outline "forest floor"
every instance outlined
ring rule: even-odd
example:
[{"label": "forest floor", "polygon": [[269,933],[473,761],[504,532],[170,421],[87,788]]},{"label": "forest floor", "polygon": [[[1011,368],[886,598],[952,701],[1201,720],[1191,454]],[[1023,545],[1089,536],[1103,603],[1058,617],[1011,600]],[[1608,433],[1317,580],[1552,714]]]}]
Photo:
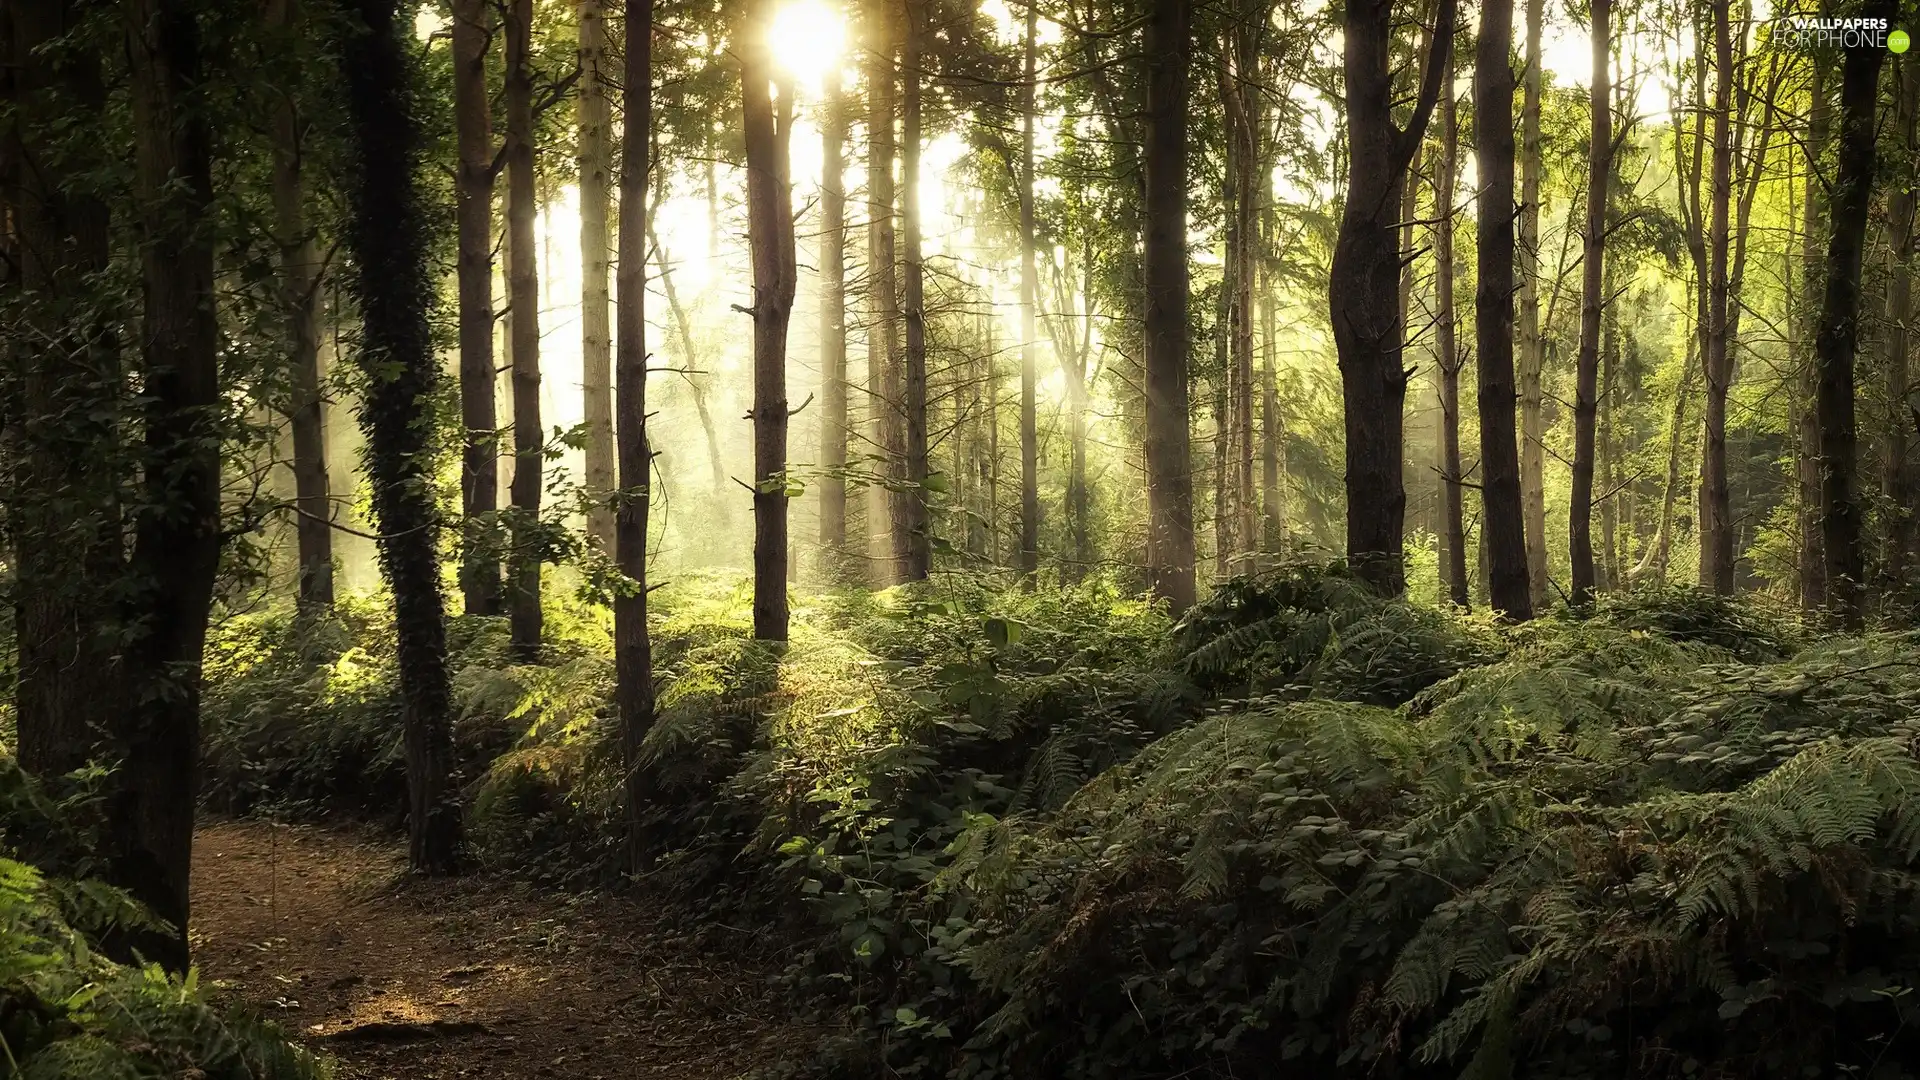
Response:
[{"label": "forest floor", "polygon": [[379,834],[243,821],[213,824],[198,832],[193,865],[194,954],[203,975],[338,1061],[342,1080],[443,1080],[547,1076],[591,1080],[637,1077],[733,1078],[770,1059],[803,1052],[818,1034],[790,1020],[771,978],[777,966],[752,934],[708,922],[697,927],[639,896],[556,893],[497,876],[431,881],[406,876],[402,844]]}]

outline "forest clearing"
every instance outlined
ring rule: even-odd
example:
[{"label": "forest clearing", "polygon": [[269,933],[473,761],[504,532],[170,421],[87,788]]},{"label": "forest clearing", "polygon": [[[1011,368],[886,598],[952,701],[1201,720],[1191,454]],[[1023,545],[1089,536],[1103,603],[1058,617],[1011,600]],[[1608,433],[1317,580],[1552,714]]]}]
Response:
[{"label": "forest clearing", "polygon": [[1704,1080],[1920,1077],[1920,396],[1911,370],[1920,207],[1920,6],[1889,0],[0,0],[0,1080],[363,1080],[666,1077],[721,1080]]}]

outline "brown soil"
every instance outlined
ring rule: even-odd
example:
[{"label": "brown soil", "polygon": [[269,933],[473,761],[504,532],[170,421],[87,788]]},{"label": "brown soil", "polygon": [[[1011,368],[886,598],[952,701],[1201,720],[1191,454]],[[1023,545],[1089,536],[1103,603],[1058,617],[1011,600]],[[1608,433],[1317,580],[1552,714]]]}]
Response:
[{"label": "brown soil", "polygon": [[709,923],[697,927],[637,898],[548,893],[501,877],[426,882],[403,874],[404,853],[393,841],[373,835],[235,821],[206,827],[197,835],[193,882],[194,951],[203,975],[337,1059],[342,1080],[440,1080],[553,1076],[588,1080],[651,1077],[722,1080],[803,1051],[815,1034],[785,1018],[760,941],[745,932]]}]

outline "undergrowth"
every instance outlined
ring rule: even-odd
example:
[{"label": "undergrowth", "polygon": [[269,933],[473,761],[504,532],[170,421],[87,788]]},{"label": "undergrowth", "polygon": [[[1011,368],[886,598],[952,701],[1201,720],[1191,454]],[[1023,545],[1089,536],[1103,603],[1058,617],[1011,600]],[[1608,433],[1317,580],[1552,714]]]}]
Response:
[{"label": "undergrowth", "polygon": [[[1615,598],[1584,618],[1561,616],[1514,628],[1375,597],[1339,567],[1306,566],[1228,583],[1177,622],[1102,584],[1024,592],[999,579],[953,576],[916,589],[818,594],[799,602],[790,643],[751,642],[744,587],[734,578],[688,576],[653,594],[660,712],[645,744],[656,798],[644,809],[653,880],[717,907],[784,917],[795,945],[788,981],[840,1035],[788,1071],[807,1075],[1122,1078],[1253,1075],[1447,1077],[1907,1076],[1920,1074],[1912,990],[1920,976],[1920,901],[1912,868],[1920,849],[1920,640],[1909,633],[1823,639],[1768,611],[1689,590]],[[604,624],[583,612],[556,631],[545,666],[508,664],[498,625],[463,623],[456,660],[462,750],[478,853],[494,862],[572,885],[614,881],[623,813]],[[226,766],[216,790],[387,800],[398,775],[386,630],[371,617],[316,654],[317,631],[263,615],[280,636],[215,674]]]}]

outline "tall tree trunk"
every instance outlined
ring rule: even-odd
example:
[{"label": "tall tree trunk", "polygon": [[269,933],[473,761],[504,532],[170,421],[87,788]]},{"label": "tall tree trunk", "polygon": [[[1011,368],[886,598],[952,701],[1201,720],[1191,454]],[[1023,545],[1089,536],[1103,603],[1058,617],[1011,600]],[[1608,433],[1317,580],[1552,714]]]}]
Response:
[{"label": "tall tree trunk", "polygon": [[924,307],[924,267],[922,257],[919,169],[922,148],[921,123],[922,88],[921,14],[914,0],[904,0],[905,46],[903,62],[901,219],[904,235],[903,267],[905,274],[903,297],[906,347],[905,388],[907,550],[901,578],[905,581],[923,581],[929,576],[931,565],[931,516],[927,483],[930,470],[928,445],[926,321]]},{"label": "tall tree trunk", "polygon": [[790,188],[789,146],[793,103],[791,85],[782,84],[777,110],[771,92],[775,75],[765,38],[770,22],[772,0],[754,0],[740,37],[744,135],[747,160],[749,228],[754,294],[753,306],[754,562],[753,632],[756,639],[786,641],[790,627],[787,588],[788,522],[786,347],[797,276]]},{"label": "tall tree trunk", "polygon": [[[1214,576],[1222,580],[1230,576],[1232,559],[1236,546],[1234,534],[1238,516],[1233,512],[1234,487],[1232,475],[1234,432],[1232,416],[1232,364],[1230,334],[1232,291],[1229,280],[1224,280],[1216,298],[1216,319],[1213,337],[1215,374],[1210,380],[1211,404],[1214,433],[1212,461],[1213,479],[1213,526],[1215,545]],[[1233,201],[1231,173],[1222,190],[1222,203],[1230,208]]]},{"label": "tall tree trunk", "polygon": [[1394,92],[1391,71],[1393,4],[1388,0],[1353,0],[1346,5],[1344,21],[1344,64],[1349,142],[1347,189],[1329,282],[1330,312],[1344,390],[1348,561],[1355,572],[1383,594],[1397,595],[1405,590],[1404,542],[1403,414],[1407,375],[1403,365],[1404,327],[1396,297],[1401,259],[1397,221],[1407,168],[1422,138],[1440,89],[1443,61],[1452,48],[1455,17],[1454,0],[1441,0],[1417,101],[1404,131],[1393,122]]},{"label": "tall tree trunk", "polygon": [[1538,295],[1540,192],[1542,160],[1541,138],[1542,78],[1541,42],[1545,0],[1525,0],[1526,64],[1522,110],[1522,184],[1519,248],[1519,386],[1522,434],[1521,453],[1522,492],[1530,594],[1536,610],[1546,606],[1550,586],[1544,491],[1545,426],[1543,380],[1544,342],[1541,330]]},{"label": "tall tree trunk", "polygon": [[1257,239],[1259,131],[1264,120],[1260,108],[1258,61],[1263,29],[1268,20],[1269,7],[1258,1],[1237,13],[1223,48],[1222,95],[1226,108],[1228,161],[1233,193],[1227,239],[1227,267],[1231,289],[1229,311],[1233,446],[1234,533],[1247,551],[1257,550],[1259,538],[1254,482],[1253,396],[1254,346],[1253,305]]},{"label": "tall tree trunk", "polygon": [[1817,53],[1810,55],[1810,101],[1805,141],[1807,174],[1804,189],[1801,253],[1803,270],[1799,300],[1801,316],[1799,336],[1807,348],[1799,359],[1794,402],[1796,429],[1795,475],[1800,536],[1799,554],[1799,588],[1802,611],[1810,615],[1824,610],[1827,600],[1825,555],[1819,516],[1821,503],[1820,430],[1817,406],[1818,365],[1812,345],[1817,333],[1816,315],[1823,291],[1824,266],[1820,241],[1826,209],[1826,181],[1823,175],[1823,160],[1829,140],[1830,108],[1825,59]]},{"label": "tall tree trunk", "polygon": [[612,494],[615,482],[615,444],[608,287],[610,240],[608,221],[612,159],[606,57],[605,10],[603,0],[577,0],[580,75],[577,90],[578,156],[582,274],[582,379],[587,442],[584,449],[585,486],[592,502],[586,521],[587,538],[604,552],[613,552],[616,526]]},{"label": "tall tree trunk", "polygon": [[[869,243],[867,357],[873,445],[885,459],[884,470],[889,477],[898,477],[903,465],[905,441],[900,346],[900,315],[896,259],[895,206],[895,41],[891,0],[869,0],[867,66]],[[899,495],[878,483],[869,489],[870,547],[879,585],[896,584],[903,567],[905,551]]]},{"label": "tall tree trunk", "polygon": [[821,219],[819,268],[821,295],[820,328],[821,396],[821,463],[819,536],[829,581],[842,584],[850,578],[846,540],[847,492],[845,477],[849,438],[845,292],[846,198],[844,179],[844,149],[847,132],[847,116],[838,65],[830,64],[825,75],[822,130]]},{"label": "tall tree trunk", "polygon": [[1889,325],[1886,368],[1886,392],[1890,410],[1883,449],[1882,495],[1887,511],[1883,574],[1892,596],[1905,594],[1915,539],[1916,490],[1911,477],[1908,432],[1913,406],[1909,372],[1911,338],[1913,264],[1916,246],[1914,179],[1912,161],[1920,143],[1915,114],[1920,114],[1920,62],[1904,54],[1896,61],[1899,69],[1897,129],[1905,155],[1901,176],[1889,196],[1893,251],[1887,306]]},{"label": "tall tree trunk", "polygon": [[26,771],[48,781],[100,758],[110,721],[126,700],[116,676],[117,629],[112,596],[125,571],[116,428],[121,423],[119,346],[88,279],[108,267],[111,253],[108,208],[86,193],[74,173],[87,166],[41,141],[60,115],[94,123],[107,101],[98,61],[83,44],[63,48],[84,13],[69,0],[35,0],[7,5],[0,26],[11,40],[0,45],[0,81],[7,80],[12,130],[0,128],[0,190],[11,228],[0,228],[0,281],[33,297],[19,302],[17,340],[43,342],[7,357],[19,380],[7,397],[6,440],[17,461],[5,521],[13,546],[14,633],[18,650],[14,699],[19,763]]},{"label": "tall tree trunk", "polygon": [[1516,400],[1513,357],[1514,192],[1513,73],[1509,59],[1512,41],[1512,0],[1485,0],[1482,5],[1474,81],[1476,156],[1481,182],[1477,219],[1478,280],[1476,294],[1476,332],[1483,510],[1482,531],[1487,546],[1489,605],[1509,619],[1524,621],[1532,616],[1521,499],[1518,454],[1514,428]]},{"label": "tall tree trunk", "polygon": [[647,199],[652,101],[651,86],[652,0],[629,0],[626,6],[627,37],[623,77],[624,124],[619,189],[619,218],[616,403],[618,422],[616,430],[620,493],[615,500],[615,559],[620,572],[632,582],[631,589],[614,598],[615,701],[621,729],[630,865],[638,870],[642,852],[643,813],[651,789],[642,745],[654,715],[653,666],[647,616],[647,558],[652,456],[646,428],[646,246],[652,231]]},{"label": "tall tree trunk", "polygon": [[1456,343],[1455,266],[1454,241],[1456,204],[1455,187],[1458,165],[1458,128],[1456,100],[1453,87],[1454,65],[1450,51],[1442,60],[1444,70],[1440,126],[1440,159],[1436,166],[1434,244],[1436,256],[1436,341],[1437,393],[1440,409],[1439,467],[1443,510],[1442,576],[1451,603],[1464,609],[1470,605],[1469,580],[1466,565],[1466,541],[1460,435],[1459,377],[1464,364]]},{"label": "tall tree trunk", "polygon": [[1669,429],[1668,459],[1661,506],[1654,539],[1629,577],[1636,582],[1649,575],[1657,582],[1664,584],[1670,555],[1675,512],[1682,481],[1683,440],[1688,430],[1687,405],[1693,391],[1692,376],[1698,350],[1698,335],[1688,335],[1680,380],[1676,387]]},{"label": "tall tree trunk", "polygon": [[[1875,108],[1883,50],[1873,48],[1847,49],[1842,69],[1837,170],[1832,192],[1831,228],[1826,257],[1826,280],[1815,346],[1818,369],[1817,402],[1820,430],[1822,497],[1822,526],[1829,604],[1843,626],[1856,631],[1864,624],[1864,564],[1857,485],[1854,366],[1860,336],[1861,272],[1876,155]],[[1897,8],[1893,0],[1868,0],[1862,15],[1891,21]]]},{"label": "tall tree trunk", "polygon": [[1192,48],[1189,0],[1151,0],[1146,20],[1145,247],[1145,459],[1148,489],[1148,558],[1152,592],[1180,613],[1195,601],[1195,560],[1187,372],[1189,279],[1186,251],[1188,69]]},{"label": "tall tree trunk", "polygon": [[496,177],[486,67],[494,28],[487,0],[454,0],[452,26],[453,88],[458,165],[456,175],[458,328],[461,414],[463,427],[462,472],[463,547],[461,577],[465,611],[470,614],[499,615],[502,604],[498,543],[494,540],[498,507],[498,426],[495,388],[493,274],[493,196]]},{"label": "tall tree trunk", "polygon": [[462,834],[454,784],[444,609],[437,550],[440,520],[432,502],[431,478],[436,450],[433,426],[425,421],[434,407],[440,370],[429,322],[435,287],[430,268],[431,228],[419,182],[425,137],[414,111],[412,23],[397,13],[395,0],[358,0],[357,9],[369,32],[348,35],[341,60],[360,170],[353,187],[348,244],[356,271],[352,287],[364,324],[358,360],[367,383],[360,414],[367,441],[366,465],[382,565],[393,595],[409,797],[409,863],[419,873],[449,873],[458,867]]},{"label": "tall tree trunk", "polygon": [[1284,491],[1281,483],[1284,427],[1279,405],[1277,368],[1278,358],[1278,334],[1273,272],[1275,262],[1273,214],[1269,206],[1262,212],[1263,232],[1259,302],[1261,325],[1262,373],[1261,431],[1262,445],[1262,508],[1264,523],[1264,546],[1270,551],[1283,551],[1286,546],[1286,512]]},{"label": "tall tree trunk", "polygon": [[1037,281],[1034,200],[1037,67],[1037,0],[1028,0],[1025,39],[1025,80],[1022,90],[1022,135],[1020,193],[1022,338],[1020,420],[1021,472],[1021,530],[1018,569],[1031,579],[1038,567],[1039,499],[1037,481],[1038,439],[1036,397],[1037,373]]},{"label": "tall tree trunk", "polygon": [[1610,67],[1611,53],[1611,0],[1591,0],[1590,140],[1586,223],[1583,250],[1583,296],[1574,410],[1574,453],[1569,518],[1570,602],[1578,607],[1591,604],[1596,582],[1591,523],[1594,502],[1595,430],[1602,324],[1606,304],[1604,263],[1612,147]]},{"label": "tall tree trunk", "polygon": [[540,408],[539,299],[535,219],[537,205],[533,120],[531,54],[533,0],[508,0],[506,36],[506,80],[508,199],[508,269],[514,464],[510,493],[515,516],[510,565],[510,628],[513,651],[524,662],[535,662],[541,653],[542,621],[540,586],[542,560],[538,538],[543,487],[544,443]]},{"label": "tall tree trunk", "polygon": [[1726,457],[1726,407],[1733,373],[1729,334],[1729,217],[1733,140],[1730,130],[1733,110],[1734,76],[1730,0],[1713,0],[1711,5],[1716,73],[1712,147],[1707,336],[1704,363],[1706,378],[1706,432],[1702,463],[1700,521],[1700,585],[1727,596],[1734,591],[1733,539]]},{"label": "tall tree trunk", "polygon": [[211,152],[205,113],[192,101],[204,77],[195,8],[182,0],[131,0],[124,6],[134,131],[144,317],[142,328],[145,415],[142,471],[146,504],[167,512],[140,514],[133,545],[123,661],[129,679],[127,703],[112,720],[120,766],[108,802],[107,879],[127,890],[172,928],[169,933],[134,933],[128,944],[175,972],[187,969],[190,865],[198,773],[200,688],[204,641],[221,548],[219,331],[214,306]]},{"label": "tall tree trunk", "polygon": [[[276,120],[273,197],[281,265],[280,284],[292,389],[290,415],[293,440],[299,604],[308,611],[330,608],[334,599],[331,510],[324,432],[323,400],[320,387],[319,337],[321,260],[316,240],[306,220],[304,177],[304,122],[293,94],[282,101]],[[269,0],[268,22],[277,32],[292,35],[302,23],[296,0]]]},{"label": "tall tree trunk", "polygon": [[[658,264],[660,283],[671,313],[681,352],[682,374],[690,390],[705,440],[709,469],[710,489],[716,496],[726,492],[726,474],[716,426],[708,402],[706,383],[695,375],[698,359],[692,331],[691,318],[680,300],[675,286],[670,254],[660,241],[654,221],[649,217],[647,223],[648,243]],[[656,193],[654,201],[657,206],[661,197]],[[656,170],[657,183],[661,174]]]},{"label": "tall tree trunk", "polygon": [[1601,352],[1601,371],[1598,388],[1599,409],[1594,456],[1601,494],[1594,502],[1600,514],[1602,539],[1594,579],[1596,589],[1607,590],[1618,588],[1620,562],[1616,548],[1619,492],[1617,477],[1619,452],[1614,435],[1614,422],[1619,402],[1619,349],[1616,311],[1611,302],[1614,290],[1615,268],[1609,263],[1603,282],[1603,296],[1607,298],[1607,307],[1604,313]]}]

